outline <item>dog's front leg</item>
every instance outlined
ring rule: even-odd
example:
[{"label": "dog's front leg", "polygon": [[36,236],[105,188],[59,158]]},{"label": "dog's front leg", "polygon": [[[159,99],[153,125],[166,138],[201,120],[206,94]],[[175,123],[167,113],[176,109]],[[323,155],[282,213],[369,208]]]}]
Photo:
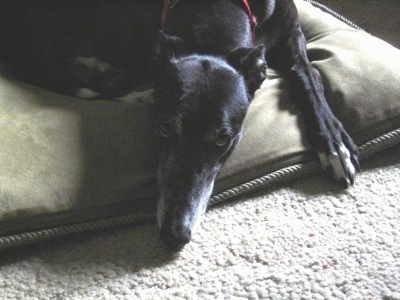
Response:
[{"label": "dog's front leg", "polygon": [[341,123],[332,112],[325,99],[322,81],[319,72],[311,66],[304,56],[300,55],[298,61],[294,64],[289,73],[299,105],[304,117],[307,139],[317,153],[323,168],[332,172],[335,179],[340,182],[346,187],[354,184],[354,178],[356,173],[359,169],[359,153],[357,147]]},{"label": "dog's front leg", "polygon": [[[322,80],[320,74],[309,62],[306,52],[306,40],[300,26],[296,8],[292,0],[281,0],[276,2],[276,6],[272,21],[276,23],[279,19],[279,26],[275,26],[275,32],[269,33],[277,37],[277,42],[267,53],[269,61],[277,68],[286,73],[290,79],[293,90],[293,95],[304,117],[307,139],[318,155],[322,165],[326,169],[331,171],[335,179],[347,187],[353,184],[355,175],[359,168],[359,155],[358,148],[346,131],[341,123],[332,112],[325,98]],[[268,28],[274,28],[270,23]]]}]

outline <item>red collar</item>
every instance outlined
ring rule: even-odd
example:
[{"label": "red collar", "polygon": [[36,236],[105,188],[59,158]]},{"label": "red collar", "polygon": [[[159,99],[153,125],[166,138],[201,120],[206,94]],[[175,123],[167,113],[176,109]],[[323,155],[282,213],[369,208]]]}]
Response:
[{"label": "red collar", "polygon": [[257,25],[257,20],[255,16],[252,11],[250,4],[248,0],[242,0],[243,3],[246,9],[250,19],[250,22],[252,30],[253,39],[253,43],[254,45],[256,35],[255,34],[256,29]]},{"label": "red collar", "polygon": [[168,14],[169,9],[171,9],[176,5],[179,0],[164,0],[164,5],[161,17],[161,30],[163,30],[165,29],[165,25]]},{"label": "red collar", "polygon": [[[242,2],[249,16],[251,26],[252,30],[252,34],[253,44],[255,43],[255,32],[257,24],[257,21],[255,16],[252,11],[250,4],[248,0],[242,0]],[[164,6],[161,17],[161,29],[163,30],[165,29],[165,25],[168,14],[169,9],[171,9],[180,1],[178,0],[164,0]]]}]

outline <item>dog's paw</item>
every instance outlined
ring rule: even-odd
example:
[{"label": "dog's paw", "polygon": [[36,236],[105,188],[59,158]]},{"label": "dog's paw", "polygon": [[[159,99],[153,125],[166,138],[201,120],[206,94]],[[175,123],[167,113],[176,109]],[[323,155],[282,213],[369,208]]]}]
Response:
[{"label": "dog's paw", "polygon": [[336,181],[341,183],[346,188],[354,184],[354,179],[356,174],[359,170],[358,153],[355,153],[349,150],[344,144],[340,144],[337,150],[329,153],[322,151],[318,152],[318,154],[322,167],[326,170],[330,171]]},{"label": "dog's paw", "polygon": [[354,178],[356,174],[360,169],[358,148],[351,137],[347,133],[340,121],[335,118],[332,114],[331,117],[325,119],[325,126],[322,127],[320,137],[316,148],[322,167],[331,173],[337,182],[339,182],[346,188],[354,184]]},{"label": "dog's paw", "polygon": [[356,173],[360,171],[359,162],[359,151],[357,146],[348,134],[339,120],[332,114],[327,113],[320,115],[320,128],[312,134],[315,138],[313,140],[315,149],[318,153],[319,159],[323,168],[331,173],[335,180],[340,183],[346,188],[354,184],[354,180]]},{"label": "dog's paw", "polygon": [[68,66],[71,74],[80,87],[75,91],[75,95],[81,98],[88,99],[97,99],[102,97],[107,98],[125,95],[130,87],[131,82],[129,77],[124,71],[115,69],[113,66],[94,57],[74,57],[68,60]]}]

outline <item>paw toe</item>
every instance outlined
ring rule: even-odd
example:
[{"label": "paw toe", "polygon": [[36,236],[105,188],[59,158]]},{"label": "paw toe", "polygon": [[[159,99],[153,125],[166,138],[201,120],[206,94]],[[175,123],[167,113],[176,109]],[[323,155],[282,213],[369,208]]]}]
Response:
[{"label": "paw toe", "polygon": [[352,154],[342,143],[335,152],[334,151],[329,154],[322,152],[317,153],[321,162],[322,167],[326,170],[331,170],[332,174],[336,181],[341,183],[346,188],[354,184],[354,178],[359,168],[358,160],[358,156]]}]

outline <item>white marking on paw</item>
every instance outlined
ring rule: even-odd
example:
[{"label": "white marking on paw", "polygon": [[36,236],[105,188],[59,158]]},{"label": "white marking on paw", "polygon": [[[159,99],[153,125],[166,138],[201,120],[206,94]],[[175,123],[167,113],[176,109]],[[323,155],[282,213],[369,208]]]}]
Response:
[{"label": "white marking on paw", "polygon": [[339,154],[336,152],[331,153],[328,158],[330,166],[332,167],[332,169],[335,180],[339,181],[343,178],[345,177],[344,171],[342,167],[342,165]]},{"label": "white marking on paw", "polygon": [[331,168],[334,176],[335,180],[343,183],[348,186],[352,186],[353,179],[356,173],[356,169],[351,161],[351,157],[350,152],[342,143],[339,147],[338,152],[333,152],[328,156],[323,152],[318,153],[320,161],[322,166],[325,170]]},{"label": "white marking on paw", "polygon": [[352,185],[350,178],[354,178],[354,177],[356,173],[356,169],[351,160],[351,156],[350,151],[343,145],[345,144],[341,144],[339,148],[339,153],[342,165],[342,167],[344,170],[345,174],[345,178],[348,186]]}]

